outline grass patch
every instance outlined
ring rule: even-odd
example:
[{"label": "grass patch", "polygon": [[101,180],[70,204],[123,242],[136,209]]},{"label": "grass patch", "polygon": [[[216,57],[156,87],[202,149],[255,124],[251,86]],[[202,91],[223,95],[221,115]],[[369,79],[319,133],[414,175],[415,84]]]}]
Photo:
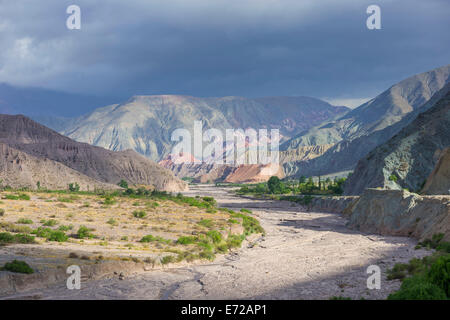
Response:
[{"label": "grass patch", "polygon": [[145,243],[156,242],[168,244],[172,242],[171,240],[165,239],[159,236],[156,236],[156,237],[152,235],[145,235],[140,241],[141,243]]},{"label": "grass patch", "polygon": [[34,222],[31,219],[21,218],[19,219],[18,219],[16,223],[21,224],[31,224]]}]

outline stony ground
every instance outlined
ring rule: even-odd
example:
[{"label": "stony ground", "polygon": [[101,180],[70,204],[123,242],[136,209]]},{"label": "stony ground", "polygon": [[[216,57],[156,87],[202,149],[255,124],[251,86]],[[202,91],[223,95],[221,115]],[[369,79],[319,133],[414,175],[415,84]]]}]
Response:
[{"label": "stony ground", "polygon": [[[266,230],[266,236],[253,237],[244,247],[232,253],[218,257],[214,262],[129,274],[124,270],[125,278],[114,276],[94,281],[82,282],[81,290],[67,290],[65,283],[42,290],[35,290],[3,298],[58,299],[313,299],[328,299],[334,296],[350,297],[354,299],[384,299],[391,292],[399,287],[399,281],[387,281],[385,271],[397,262],[405,262],[414,257],[421,257],[429,253],[424,250],[414,250],[415,241],[408,238],[370,235],[350,230],[345,227],[346,220],[338,214],[307,212],[301,207],[288,202],[255,200],[236,197],[226,189],[202,186],[192,188],[188,195],[207,195],[215,197],[220,206],[235,208],[250,208]],[[382,270],[381,290],[367,290],[367,266],[377,264]]]}]

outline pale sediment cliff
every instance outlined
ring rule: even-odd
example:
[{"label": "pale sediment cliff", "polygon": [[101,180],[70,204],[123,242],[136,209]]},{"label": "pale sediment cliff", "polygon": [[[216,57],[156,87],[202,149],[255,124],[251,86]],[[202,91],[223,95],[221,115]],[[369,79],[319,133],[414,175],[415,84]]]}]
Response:
[{"label": "pale sediment cliff", "polygon": [[423,196],[403,190],[389,190],[367,189],[352,209],[350,214],[348,226],[362,231],[378,233],[384,235],[411,236],[415,238],[421,239],[431,238],[433,234],[444,233],[446,241],[450,240],[450,196]]},{"label": "pale sediment cliff", "polygon": [[442,195],[423,196],[403,190],[368,189],[359,197],[348,197],[350,196],[318,198],[313,199],[309,206],[310,210],[335,212],[344,214],[349,217],[348,227],[362,231],[385,235],[408,236],[416,238],[421,240],[429,238],[438,233],[443,233],[445,242],[450,240],[450,196]]}]

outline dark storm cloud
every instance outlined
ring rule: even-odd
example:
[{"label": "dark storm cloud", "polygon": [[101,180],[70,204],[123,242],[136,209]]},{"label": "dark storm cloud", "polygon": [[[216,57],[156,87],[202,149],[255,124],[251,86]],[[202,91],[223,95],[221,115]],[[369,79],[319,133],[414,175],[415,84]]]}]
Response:
[{"label": "dark storm cloud", "polygon": [[[395,1],[306,0],[193,0],[69,1],[51,0],[19,1],[0,1],[0,81],[18,85],[35,86],[75,92],[125,97],[135,94],[187,94],[197,96],[243,95],[247,96],[282,95],[304,95],[334,98],[359,98],[370,97],[407,76],[450,63],[449,19],[450,5],[448,1],[399,0]],[[379,4],[382,15],[382,30],[369,31],[366,27],[366,7],[371,4]],[[66,30],[66,7],[71,4],[80,5],[82,12],[82,30]]]}]

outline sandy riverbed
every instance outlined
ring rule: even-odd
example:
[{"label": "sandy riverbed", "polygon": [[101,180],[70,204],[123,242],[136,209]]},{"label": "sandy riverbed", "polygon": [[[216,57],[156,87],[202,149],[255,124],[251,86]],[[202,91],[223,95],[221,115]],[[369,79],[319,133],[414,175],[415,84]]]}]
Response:
[{"label": "sandy riverbed", "polygon": [[[386,281],[386,270],[398,262],[405,262],[414,257],[422,257],[430,253],[424,250],[413,250],[416,243],[413,239],[401,237],[390,237],[365,234],[345,228],[346,220],[338,214],[306,212],[301,206],[287,202],[245,199],[234,196],[225,189],[208,186],[191,187],[187,195],[209,195],[215,197],[220,206],[236,208],[250,208],[267,232],[265,237],[254,237],[239,250],[224,256],[220,256],[212,263],[129,274],[124,269],[125,279],[121,280],[116,276],[93,281],[82,282],[82,290],[68,290],[64,283],[44,289],[34,290],[2,298],[65,299],[328,299],[333,296],[342,296],[357,299],[384,299],[391,292],[399,288],[399,281]],[[383,272],[380,290],[369,290],[365,284],[368,276],[366,272],[367,266],[377,264]]]}]

